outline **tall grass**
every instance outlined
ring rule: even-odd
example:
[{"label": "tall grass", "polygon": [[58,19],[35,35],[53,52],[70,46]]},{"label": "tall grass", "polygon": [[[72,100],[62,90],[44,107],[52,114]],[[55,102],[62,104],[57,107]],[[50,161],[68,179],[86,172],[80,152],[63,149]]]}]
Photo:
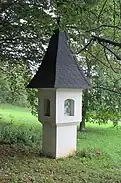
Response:
[{"label": "tall grass", "polygon": [[41,128],[41,124],[40,124],[35,116],[32,116],[31,112],[28,109],[24,108],[17,107],[10,105],[2,105],[0,109],[0,142],[1,144],[6,143],[23,143],[27,145],[40,145],[41,143],[41,139],[42,133]]}]

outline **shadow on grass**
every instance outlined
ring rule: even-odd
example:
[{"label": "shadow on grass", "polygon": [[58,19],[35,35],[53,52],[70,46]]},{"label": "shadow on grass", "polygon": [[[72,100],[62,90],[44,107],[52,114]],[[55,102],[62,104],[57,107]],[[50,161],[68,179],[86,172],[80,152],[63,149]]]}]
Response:
[{"label": "shadow on grass", "polygon": [[25,146],[26,145],[19,143],[21,144],[4,144],[0,145],[0,159],[5,159],[9,157],[9,158],[12,157],[16,157],[20,158],[19,157],[21,158],[26,156],[27,158],[31,157],[29,158],[36,157],[42,157],[42,153],[40,152],[42,152],[41,147],[37,147]]}]

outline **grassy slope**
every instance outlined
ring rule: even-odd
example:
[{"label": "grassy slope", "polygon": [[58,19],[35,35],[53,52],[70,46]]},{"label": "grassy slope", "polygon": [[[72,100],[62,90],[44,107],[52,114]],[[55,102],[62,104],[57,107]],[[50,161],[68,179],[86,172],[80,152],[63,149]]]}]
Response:
[{"label": "grassy slope", "polygon": [[31,114],[30,110],[29,110],[25,108],[16,107],[11,105],[1,105],[0,108],[0,142],[3,143],[9,143],[24,142],[24,144],[29,145],[33,144],[34,145],[39,145],[40,147],[41,137],[42,135],[41,130],[42,130],[40,122],[38,122],[37,118]]},{"label": "grassy slope", "polygon": [[[34,136],[34,142],[35,146],[30,146],[31,140],[28,146],[21,143],[17,144],[0,144],[0,183],[6,182],[7,183],[24,183],[24,182],[28,183],[32,182],[39,183],[56,183],[63,182],[74,183],[85,183],[83,182],[92,183],[110,183],[121,182],[121,128],[112,128],[112,126],[106,125],[101,126],[88,124],[88,132],[78,134],[78,152],[76,156],[64,159],[56,160],[51,159],[40,156],[41,146],[37,144],[41,141],[41,135],[40,124],[35,117],[30,114],[27,109],[16,108],[11,106],[1,106],[0,114],[2,114],[1,125],[3,121],[8,122],[12,120],[11,126],[7,126],[8,130],[12,126],[15,126],[11,130],[15,130],[23,135],[26,139],[26,141],[30,139],[25,136]],[[28,129],[32,129],[27,133],[22,133],[28,130]],[[14,136],[18,135],[14,132],[11,136]],[[8,131],[8,136],[10,136],[10,131]],[[7,137],[8,141],[12,140]],[[0,133],[4,132],[2,130]]]},{"label": "grassy slope", "polygon": [[32,115],[31,114],[30,110],[25,108],[21,108],[19,107],[6,104],[5,106],[5,104],[1,104],[0,107],[0,114],[3,115],[3,119],[4,118],[6,122],[11,118],[13,117],[16,121],[17,119],[17,123],[19,122],[23,123],[24,122],[38,122],[36,117]]}]

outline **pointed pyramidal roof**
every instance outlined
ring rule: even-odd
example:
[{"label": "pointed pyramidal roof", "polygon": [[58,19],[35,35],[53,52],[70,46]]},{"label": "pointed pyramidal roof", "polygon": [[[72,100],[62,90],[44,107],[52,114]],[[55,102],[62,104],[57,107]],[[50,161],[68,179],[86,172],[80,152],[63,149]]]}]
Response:
[{"label": "pointed pyramidal roof", "polygon": [[78,66],[75,59],[72,54],[72,53],[68,45],[68,40],[66,32],[59,32],[59,30],[56,30],[52,37],[51,37],[48,48],[46,52],[43,60],[36,74],[31,81],[27,87],[30,88],[81,88],[83,89],[90,88],[90,83],[85,76],[83,72]]}]

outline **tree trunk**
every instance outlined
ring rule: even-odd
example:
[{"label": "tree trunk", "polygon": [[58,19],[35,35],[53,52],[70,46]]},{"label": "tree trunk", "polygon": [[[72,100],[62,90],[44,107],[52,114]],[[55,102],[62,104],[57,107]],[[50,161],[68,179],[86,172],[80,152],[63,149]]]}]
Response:
[{"label": "tree trunk", "polygon": [[[85,124],[86,120],[86,116],[88,108],[89,97],[89,93],[87,88],[84,92],[83,100],[82,113],[82,121],[80,123],[80,131],[86,131]],[[87,75],[86,73],[87,78],[91,79],[91,61],[87,59],[89,58],[86,58],[87,68]]]},{"label": "tree trunk", "polygon": [[88,107],[88,99],[89,101],[88,94],[88,90],[85,90],[84,95],[84,101],[82,109],[82,121],[80,123],[80,131],[86,131],[85,124],[86,119],[86,115]]}]

